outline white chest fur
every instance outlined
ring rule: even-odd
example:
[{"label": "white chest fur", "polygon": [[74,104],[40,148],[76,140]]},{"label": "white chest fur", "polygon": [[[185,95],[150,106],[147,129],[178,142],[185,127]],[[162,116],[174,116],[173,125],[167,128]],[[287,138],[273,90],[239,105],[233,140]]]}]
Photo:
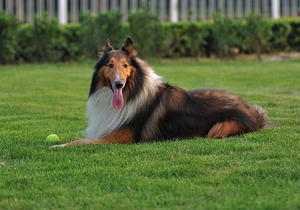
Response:
[{"label": "white chest fur", "polygon": [[103,137],[109,134],[123,125],[127,121],[131,119],[134,115],[136,110],[129,104],[125,104],[121,110],[115,110],[112,104],[112,100],[113,94],[111,89],[104,87],[99,90],[89,97],[87,104],[87,110],[88,126],[86,130],[86,139],[94,139]]}]

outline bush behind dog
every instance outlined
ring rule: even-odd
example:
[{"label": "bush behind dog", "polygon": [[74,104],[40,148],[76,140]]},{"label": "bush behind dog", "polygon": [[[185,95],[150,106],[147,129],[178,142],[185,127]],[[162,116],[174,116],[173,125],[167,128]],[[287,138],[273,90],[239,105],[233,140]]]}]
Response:
[{"label": "bush behind dog", "polygon": [[[210,56],[214,54],[221,58],[234,58],[232,51],[233,48],[243,53],[257,53],[253,47],[255,43],[253,37],[258,36],[261,31],[266,31],[268,36],[264,37],[265,41],[261,40],[264,44],[259,49],[261,53],[269,53],[283,51],[300,51],[300,23],[299,19],[274,20],[267,20],[257,16],[254,20],[253,24],[250,24],[252,19],[240,20],[232,20],[226,17],[222,19],[219,14],[215,14],[215,19],[214,23],[208,22],[194,22],[162,23],[158,21],[157,17],[144,10],[140,10],[135,13],[129,14],[128,23],[121,23],[122,14],[118,12],[104,13],[100,13],[97,17],[87,12],[81,15],[79,24],[59,25],[56,19],[48,20],[46,14],[41,18],[36,16],[33,25],[19,23],[16,18],[2,12],[0,14],[0,64],[14,63],[51,62],[79,61],[87,59],[94,59],[98,58],[98,53],[101,49],[107,38],[109,38],[113,46],[119,46],[124,41],[126,36],[132,36],[136,41],[136,48],[139,52],[140,56],[145,57],[168,58]],[[251,30],[250,27],[254,26],[259,22],[260,31]]]}]

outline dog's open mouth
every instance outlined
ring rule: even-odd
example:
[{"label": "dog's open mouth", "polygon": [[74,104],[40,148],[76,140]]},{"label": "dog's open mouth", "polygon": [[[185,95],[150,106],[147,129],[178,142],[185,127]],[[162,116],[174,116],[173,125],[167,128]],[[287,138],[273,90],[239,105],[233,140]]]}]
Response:
[{"label": "dog's open mouth", "polygon": [[113,86],[113,102],[112,100],[113,105],[116,110],[120,110],[122,108],[124,104],[123,95],[122,90],[123,92],[123,88],[117,88]]}]

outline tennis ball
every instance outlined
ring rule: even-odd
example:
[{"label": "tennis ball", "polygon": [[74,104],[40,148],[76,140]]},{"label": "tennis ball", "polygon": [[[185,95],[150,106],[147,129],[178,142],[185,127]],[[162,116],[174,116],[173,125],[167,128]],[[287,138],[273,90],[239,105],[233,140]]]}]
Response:
[{"label": "tennis ball", "polygon": [[51,134],[47,136],[46,141],[48,142],[52,142],[50,143],[55,142],[59,142],[60,141],[59,137],[55,134]]}]

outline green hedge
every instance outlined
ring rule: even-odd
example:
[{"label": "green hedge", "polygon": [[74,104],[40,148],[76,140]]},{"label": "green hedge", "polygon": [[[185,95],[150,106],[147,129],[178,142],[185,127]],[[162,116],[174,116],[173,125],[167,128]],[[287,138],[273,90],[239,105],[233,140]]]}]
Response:
[{"label": "green hedge", "polygon": [[6,15],[4,12],[0,11],[0,63],[11,63],[15,61],[16,56],[18,49],[16,32],[19,26],[19,24],[16,18],[12,16]]},{"label": "green hedge", "polygon": [[141,57],[150,57],[165,58],[210,56],[213,54],[221,58],[233,58],[235,54],[231,49],[239,49],[239,53],[268,53],[284,51],[300,51],[300,18],[281,20],[266,20],[252,14],[249,15],[246,20],[232,20],[228,18],[222,19],[219,14],[215,14],[214,21],[208,22],[190,22],[168,23],[160,23],[156,17],[147,12],[141,10],[136,13],[129,15],[128,23],[122,24],[121,21],[122,15],[119,13],[102,13],[95,17],[88,13],[82,14],[78,24],[59,25],[57,20],[48,20],[46,14],[41,18],[36,17],[33,25],[20,23],[12,16],[0,12],[0,64],[12,63],[33,62],[61,62],[75,60],[94,59],[98,57],[98,54],[108,37],[115,48],[119,48],[127,36],[131,36]]}]

